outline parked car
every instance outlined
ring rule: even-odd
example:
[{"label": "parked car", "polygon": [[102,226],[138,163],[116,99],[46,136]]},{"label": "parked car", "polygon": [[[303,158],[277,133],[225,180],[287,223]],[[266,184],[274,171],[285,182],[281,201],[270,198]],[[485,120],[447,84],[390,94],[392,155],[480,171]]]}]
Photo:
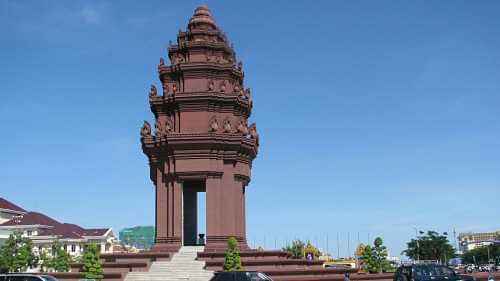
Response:
[{"label": "parked car", "polygon": [[58,281],[56,278],[48,275],[44,275],[28,274],[17,273],[15,274],[0,274],[0,281]]},{"label": "parked car", "polygon": [[430,280],[437,281],[475,281],[475,277],[468,275],[462,275],[458,274],[450,268],[446,266],[437,264],[413,264],[411,265],[404,265],[398,268],[395,273],[393,280],[396,281],[426,281]]},{"label": "parked car", "polygon": [[260,272],[252,271],[233,271],[229,272],[216,272],[214,276],[211,280],[212,281],[272,281],[272,279],[264,273]]}]

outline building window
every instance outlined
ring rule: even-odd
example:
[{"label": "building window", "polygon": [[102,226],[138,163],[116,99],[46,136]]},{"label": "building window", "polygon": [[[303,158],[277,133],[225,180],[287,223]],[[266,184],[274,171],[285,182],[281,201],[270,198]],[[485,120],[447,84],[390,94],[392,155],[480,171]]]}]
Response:
[{"label": "building window", "polygon": [[39,246],[38,248],[38,252],[41,253],[42,251],[42,246]]},{"label": "building window", "polygon": [[32,236],[32,231],[30,230],[27,231],[27,236]]},{"label": "building window", "polygon": [[71,252],[75,252],[76,250],[76,245],[72,244],[74,245],[71,245]]},{"label": "building window", "polygon": [[66,243],[64,246],[64,251],[67,252],[67,249],[68,247]]}]

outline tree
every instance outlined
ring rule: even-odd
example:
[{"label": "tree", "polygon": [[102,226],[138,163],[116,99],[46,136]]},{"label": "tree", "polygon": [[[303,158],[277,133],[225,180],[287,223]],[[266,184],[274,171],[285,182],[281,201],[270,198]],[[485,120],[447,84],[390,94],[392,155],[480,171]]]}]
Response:
[{"label": "tree", "polygon": [[385,272],[390,270],[392,266],[390,264],[387,259],[388,254],[386,246],[383,245],[383,240],[378,236],[374,241],[372,246],[368,245],[364,247],[362,254],[360,258],[362,260],[363,264],[365,270],[371,273],[378,273]]},{"label": "tree", "polygon": [[51,264],[55,272],[68,272],[70,268],[71,258],[69,254],[64,249],[59,241],[55,241],[52,245],[52,252],[53,252]]},{"label": "tree", "polygon": [[455,250],[448,240],[446,232],[442,235],[437,232],[433,231],[428,231],[425,235],[421,232],[422,235],[415,239],[411,239],[411,241],[407,242],[407,250],[403,251],[402,253],[411,258],[415,260],[419,259],[422,260],[431,260],[442,261],[445,263],[450,259],[456,256]]},{"label": "tree", "polygon": [[238,271],[243,270],[243,269],[239,252],[237,240],[233,237],[228,238],[228,248],[225,253],[224,267],[224,271]]},{"label": "tree", "polygon": [[86,279],[92,279],[101,280],[103,277],[103,271],[100,259],[100,254],[97,245],[94,243],[90,243],[85,246],[83,257],[83,272]]},{"label": "tree", "polygon": [[39,254],[38,258],[39,262],[40,270],[43,272],[47,272],[53,268],[52,263],[52,257],[47,254],[46,250],[42,250]]},{"label": "tree", "polygon": [[492,262],[500,262],[500,245],[496,244],[491,244],[493,245],[484,246],[476,248],[467,252],[462,255],[463,262],[469,264],[486,264]]},{"label": "tree", "polygon": [[37,257],[33,253],[33,245],[30,239],[23,237],[21,233],[16,232],[16,233],[11,234],[4,244],[0,249],[0,271],[15,272],[23,272],[32,267],[36,266],[38,263]]},{"label": "tree", "polygon": [[354,254],[357,260],[357,264],[358,268],[364,269],[365,267],[364,261],[363,261],[362,257],[366,247],[367,246],[362,243],[360,243],[357,247]]},{"label": "tree", "polygon": [[321,253],[318,248],[317,248],[313,245],[312,245],[310,241],[308,241],[304,248],[304,255],[306,255],[310,253],[314,258],[318,258],[321,254]]},{"label": "tree", "polygon": [[292,259],[300,259],[304,257],[304,253],[305,245],[301,240],[294,240],[293,242],[292,240],[292,245],[288,245],[282,249],[282,250],[286,252],[290,255]]}]

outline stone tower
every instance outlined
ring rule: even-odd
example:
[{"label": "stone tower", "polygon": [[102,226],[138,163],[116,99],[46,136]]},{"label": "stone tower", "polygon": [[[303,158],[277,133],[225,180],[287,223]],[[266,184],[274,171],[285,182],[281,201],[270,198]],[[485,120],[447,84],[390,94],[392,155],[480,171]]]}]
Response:
[{"label": "stone tower", "polygon": [[252,100],[250,89],[244,89],[244,75],[241,62],[237,62],[234,50],[224,33],[216,24],[209,9],[204,5],[196,9],[188,24],[186,31],[179,31],[176,44],[170,44],[168,49],[169,65],[161,58],[158,67],[159,78],[163,87],[159,89],[152,85],[149,94],[150,108],[155,117],[154,131],[148,122],[144,122],[141,132],[142,149],[149,159],[150,177],[156,188],[156,240],[153,250],[175,252],[183,245],[192,245],[197,243],[197,192],[206,192],[206,244],[205,251],[219,251],[226,247],[227,239],[232,236],[239,241],[241,249],[246,249],[245,190],[249,182],[252,163],[257,154],[259,139],[255,123],[249,126],[247,122],[252,110]]}]

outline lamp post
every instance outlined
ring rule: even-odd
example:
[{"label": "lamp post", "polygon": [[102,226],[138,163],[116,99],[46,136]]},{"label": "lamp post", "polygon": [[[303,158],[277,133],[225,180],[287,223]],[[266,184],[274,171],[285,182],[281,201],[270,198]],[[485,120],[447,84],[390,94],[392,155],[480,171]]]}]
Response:
[{"label": "lamp post", "polygon": [[418,231],[417,227],[413,227],[414,231],[415,229],[416,239],[416,253],[417,261],[419,261],[419,246],[418,235]]}]

